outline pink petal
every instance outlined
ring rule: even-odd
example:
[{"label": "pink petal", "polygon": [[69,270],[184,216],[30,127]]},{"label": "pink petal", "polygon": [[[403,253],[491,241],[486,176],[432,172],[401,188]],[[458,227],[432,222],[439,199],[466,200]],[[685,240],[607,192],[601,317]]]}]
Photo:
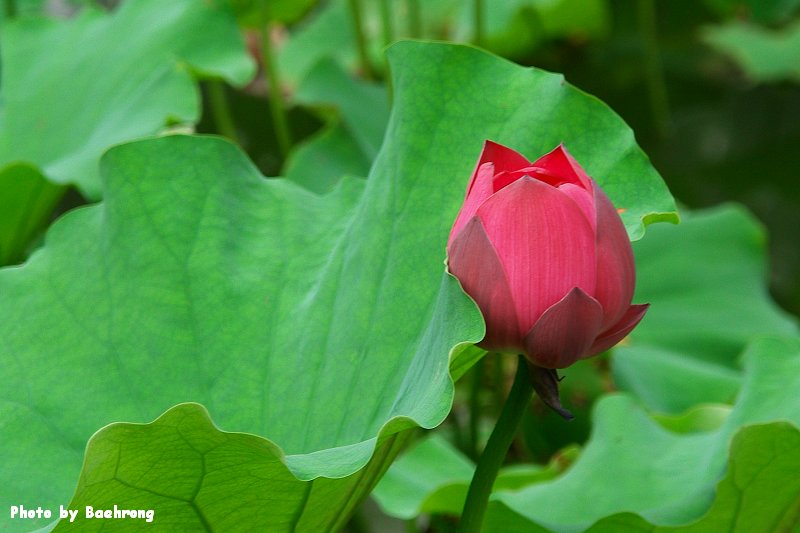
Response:
[{"label": "pink petal", "polygon": [[496,173],[512,171],[521,168],[530,166],[530,162],[523,156],[517,152],[509,148],[489,140],[485,140],[479,159],[467,188],[467,196],[469,195],[476,180],[478,171],[483,164],[488,163],[493,163]]},{"label": "pink petal", "polygon": [[576,287],[557,303],[548,308],[525,337],[526,356],[536,365],[546,368],[566,368],[586,354],[600,330],[603,313],[601,305],[592,297]]},{"label": "pink petal", "polygon": [[558,189],[571,198],[578,204],[592,227],[592,229],[596,231],[596,210],[595,210],[593,194],[582,187],[569,183],[565,183],[558,186]]},{"label": "pink petal", "polygon": [[537,169],[533,167],[525,167],[516,170],[499,172],[494,177],[493,182],[494,192],[498,191],[517,180],[526,175],[534,177]]},{"label": "pink petal", "polygon": [[614,206],[601,189],[596,187],[594,193],[594,202],[597,215],[597,284],[593,294],[603,307],[605,315],[603,326],[603,331],[617,323],[630,306],[635,288],[635,263],[628,234]]},{"label": "pink petal", "polygon": [[644,316],[650,304],[637,304],[630,307],[617,324],[599,336],[594,342],[585,357],[591,356],[607,350],[615,345],[631,332]]},{"label": "pink petal", "polygon": [[558,189],[526,176],[520,179],[493,195],[481,205],[477,212],[504,268],[515,303],[521,331],[527,331],[548,307],[557,302],[575,286],[592,295],[595,287],[596,265],[594,232],[579,206]]},{"label": "pink petal", "polygon": [[591,179],[584,170],[578,163],[568,152],[562,144],[555,148],[555,149],[536,160],[532,165],[540,168],[555,179],[560,179],[559,183],[554,183],[554,185],[564,182],[572,183],[588,190],[592,189]]},{"label": "pink petal", "polygon": [[472,189],[468,193],[449,235],[448,246],[452,243],[455,237],[475,214],[479,206],[490,196],[494,193],[492,182],[495,170],[492,163],[488,162],[483,164],[476,170],[471,185]]},{"label": "pink petal", "polygon": [[518,353],[522,350],[521,336],[513,301],[503,267],[478,217],[473,217],[456,237],[448,248],[448,267],[450,272],[458,278],[465,292],[473,298],[483,314],[487,329],[486,337],[479,345],[486,349],[496,351],[514,351]]}]

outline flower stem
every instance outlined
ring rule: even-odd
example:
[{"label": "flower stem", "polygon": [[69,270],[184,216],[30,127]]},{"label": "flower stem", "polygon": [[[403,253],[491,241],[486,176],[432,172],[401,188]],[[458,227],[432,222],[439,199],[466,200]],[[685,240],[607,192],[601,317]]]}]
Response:
[{"label": "flower stem", "polygon": [[422,24],[419,0],[406,0],[408,13],[409,25],[408,32],[409,30],[409,37],[414,39],[422,37]]},{"label": "flower stem", "polygon": [[474,9],[473,13],[474,19],[474,30],[473,43],[477,46],[483,46],[484,36],[484,5],[483,0],[474,0]]},{"label": "flower stem", "polygon": [[383,41],[384,47],[392,43],[394,39],[394,31],[392,21],[392,14],[391,7],[388,0],[381,0],[380,5],[380,11],[382,30]]},{"label": "flower stem", "polygon": [[655,0],[642,0],[637,3],[638,13],[638,22],[644,46],[644,66],[650,106],[654,125],[657,134],[662,138],[669,135],[671,128],[671,122],[668,97],[657,36],[657,22]]},{"label": "flower stem", "polygon": [[286,110],[282,92],[280,79],[272,47],[269,28],[269,23],[265,21],[262,25],[261,30],[262,57],[269,87],[268,91],[270,107],[279,150],[282,160],[286,157],[291,147],[291,137],[289,129]]},{"label": "flower stem", "polygon": [[364,32],[361,5],[360,0],[349,0],[350,12],[354,31],[362,76],[367,79],[373,79],[373,74],[367,48],[367,40]]},{"label": "flower stem", "polygon": [[520,354],[514,382],[497,423],[479,460],[470,485],[458,529],[458,533],[476,533],[480,531],[492,487],[526,409],[532,396],[533,388],[529,377],[527,360]]},{"label": "flower stem", "polygon": [[219,133],[238,143],[236,130],[228,102],[226,97],[224,83],[218,79],[212,79],[207,82],[207,86],[209,102],[216,126]]},{"label": "flower stem", "polygon": [[477,362],[473,368],[473,380],[471,384],[469,403],[469,455],[473,460],[480,456],[479,446],[480,434],[479,436],[481,410],[480,395],[483,382],[483,377],[485,373],[486,356]]}]

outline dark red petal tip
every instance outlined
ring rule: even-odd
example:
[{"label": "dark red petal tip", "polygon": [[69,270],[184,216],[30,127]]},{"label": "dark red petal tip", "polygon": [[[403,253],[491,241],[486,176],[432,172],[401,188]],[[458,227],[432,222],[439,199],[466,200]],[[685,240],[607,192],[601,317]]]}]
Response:
[{"label": "dark red petal tip", "polygon": [[607,350],[614,346],[618,343],[634,329],[643,318],[650,304],[636,304],[631,306],[618,322],[618,323],[597,338],[585,356],[586,357],[592,356]]}]

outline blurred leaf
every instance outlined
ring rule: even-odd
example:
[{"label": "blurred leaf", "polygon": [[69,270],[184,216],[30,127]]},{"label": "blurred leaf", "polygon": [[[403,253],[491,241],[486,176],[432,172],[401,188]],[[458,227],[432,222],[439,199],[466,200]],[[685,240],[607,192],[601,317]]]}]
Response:
[{"label": "blurred leaf", "polygon": [[295,22],[306,14],[316,4],[318,0],[228,0],[240,24],[245,27],[258,28],[269,21],[287,24]]},{"label": "blurred leaf", "polygon": [[[637,513],[650,522],[661,525],[677,525],[696,520],[706,512],[711,504],[715,485],[724,468],[731,437],[742,427],[753,424],[786,420],[797,425],[800,421],[800,360],[800,338],[765,338],[752,342],[745,355],[745,382],[731,413],[719,429],[708,432],[675,433],[666,429],[647,416],[629,397],[622,395],[607,395],[596,405],[592,437],[573,466],[563,476],[511,493],[497,491],[492,498],[508,507],[514,514],[554,531],[575,531],[610,515],[627,511]],[[754,457],[752,461],[766,461],[764,457]],[[729,514],[732,509],[724,503],[723,508]],[[609,490],[609,480],[613,480],[613,490]],[[487,524],[497,522],[487,517]]]},{"label": "blurred leaf", "polygon": [[691,408],[685,412],[677,415],[669,415],[657,414],[652,417],[668,430],[678,433],[689,433],[715,430],[722,425],[731,411],[731,406],[723,404],[703,404]]},{"label": "blurred leaf", "polygon": [[338,64],[329,58],[325,58],[315,65],[300,85],[294,97],[297,102],[309,106],[334,107],[351,136],[355,139],[368,161],[373,161],[381,145],[389,118],[389,111],[386,90],[380,85],[353,78]]},{"label": "blurred leaf", "polygon": [[27,249],[31,243],[45,228],[53,210],[64,192],[64,188],[46,180],[35,167],[23,164],[15,164],[7,166],[0,174],[0,247],[0,266],[21,262],[25,257]]},{"label": "blurred leaf", "polygon": [[[38,15],[44,11],[46,0],[16,0],[16,17]],[[0,5],[0,25],[8,21],[5,2]]]},{"label": "blurred leaf", "polygon": [[762,230],[751,216],[739,207],[728,206],[689,214],[680,226],[654,227],[646,239],[634,244],[637,266],[637,289],[634,301],[652,303],[645,318],[631,335],[628,343],[614,349],[612,368],[616,382],[621,389],[633,392],[651,409],[671,413],[679,413],[699,403],[714,402],[729,403],[738,389],[741,379],[738,358],[747,341],[757,334],[793,334],[797,332],[796,323],[770,300],[766,287],[765,240]]},{"label": "blurred leaf", "polygon": [[602,520],[590,528],[586,533],[625,533],[633,531],[643,531],[657,533],[702,533],[715,531],[735,533],[794,531],[800,521],[800,453],[800,432],[796,427],[783,421],[770,424],[745,427],[737,433],[731,446],[731,455],[726,476],[718,485],[714,502],[708,513],[696,522],[682,527],[656,527],[638,516],[630,514],[616,515]]},{"label": "blurred leaf", "polygon": [[[485,47],[493,52],[505,57],[523,57],[530,54],[544,42],[551,40],[569,38],[587,39],[601,37],[607,33],[609,26],[609,14],[605,0],[485,0]],[[466,41],[472,40],[474,31],[474,16],[471,2],[462,2],[461,7],[460,25],[456,32],[456,39]]]},{"label": "blurred leaf", "polygon": [[720,16],[729,17],[746,14],[750,16],[755,21],[762,24],[771,24],[785,22],[800,6],[800,0],[705,0],[705,5],[717,12]]},{"label": "blurred leaf", "polygon": [[[418,443],[393,464],[372,493],[384,512],[396,518],[409,519],[424,513],[458,515],[462,510],[469,484],[474,473],[474,464],[441,436],[434,434]],[[512,490],[556,477],[578,453],[577,447],[565,451],[545,467],[531,464],[502,468],[494,484],[495,490]]]},{"label": "blurred leaf", "polygon": [[161,131],[170,122],[196,122],[199,117],[199,95],[190,71],[206,76],[220,76],[237,85],[246,83],[254,74],[254,64],[245,51],[243,40],[224,0],[178,0],[166,3],[158,0],[138,0],[124,3],[112,14],[88,8],[77,17],[69,20],[25,18],[4,25],[0,49],[3,68],[0,104],[0,174],[7,171],[2,167],[19,161],[37,166],[48,179],[59,184],[76,184],[89,198],[98,199],[101,194],[97,163],[102,152],[114,144]]},{"label": "blurred leaf", "polygon": [[329,118],[330,125],[319,134],[296,148],[290,155],[284,173],[286,177],[316,192],[323,192],[330,189],[343,175],[366,176],[371,162],[375,159],[383,139],[389,117],[386,91],[380,86],[353,78],[331,59],[327,58],[320,61],[303,81],[294,97],[296,102],[319,109],[323,114],[334,115]]},{"label": "blurred leaf", "polygon": [[286,178],[314,192],[321,194],[331,190],[343,176],[362,177],[368,175],[370,163],[354,139],[340,122],[332,121],[329,125],[311,138],[295,147],[287,160],[284,173]]},{"label": "blurred leaf", "polygon": [[[64,501],[76,479],[85,442],[96,429],[114,421],[149,421],[178,402],[203,402],[221,427],[266,436],[286,454],[284,462],[297,479],[333,478],[329,481],[275,487],[275,496],[296,501],[297,491],[310,494],[307,507],[295,509],[308,530],[325,530],[337,523],[314,523],[315,518],[343,520],[392,458],[375,445],[413,425],[433,427],[442,421],[450,409],[454,389],[448,369],[461,374],[477,352],[462,346],[480,340],[484,327],[474,304],[442,270],[446,238],[484,140],[489,137],[536,157],[563,141],[619,205],[626,206],[625,220],[633,237],[642,235],[645,221],[675,218],[673,200],[620,118],[599,101],[567,85],[560,76],[520,67],[470,47],[407,41],[391,48],[396,100],[384,143],[367,180],[343,180],[330,194],[320,197],[284,180],[264,180],[238,149],[220,138],[171,136],[122,145],[106,153],[101,164],[107,193],[101,204],[70,212],[49,230],[45,246],[20,268],[0,270],[0,372],[6,379],[0,456],[11,468],[0,471],[0,506],[33,499],[45,506]],[[319,509],[333,501],[346,504],[335,518]]]},{"label": "blurred leaf", "polygon": [[354,66],[356,61],[355,43],[355,34],[346,3],[342,0],[331,0],[313,17],[309,18],[292,31],[289,39],[278,53],[278,66],[284,81],[293,86],[297,86],[314,66],[325,58],[335,58],[337,62],[349,68]]},{"label": "blurred leaf", "polygon": [[706,28],[703,35],[706,42],[735,61],[751,79],[757,82],[772,82],[784,80],[800,81],[800,22],[779,30],[771,30],[746,23],[735,21],[722,26]]}]

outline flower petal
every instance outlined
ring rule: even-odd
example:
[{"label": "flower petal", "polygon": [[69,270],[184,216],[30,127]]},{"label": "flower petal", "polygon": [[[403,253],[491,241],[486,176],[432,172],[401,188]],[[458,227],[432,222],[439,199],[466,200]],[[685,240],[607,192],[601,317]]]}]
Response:
[{"label": "flower petal", "polygon": [[587,190],[592,190],[592,181],[585,171],[580,165],[569,153],[562,143],[553,150],[536,160],[532,165],[540,168],[554,179],[558,178],[558,183],[552,183],[555,185],[566,182],[581,186]]},{"label": "flower petal", "polygon": [[479,206],[490,196],[494,193],[492,182],[495,170],[492,162],[488,162],[481,165],[477,168],[470,185],[471,189],[468,193],[451,230],[448,240],[448,247],[452,243],[455,237],[475,214]]},{"label": "flower petal", "polygon": [[557,302],[575,286],[592,295],[595,287],[596,265],[594,232],[579,206],[568,196],[556,188],[529,177],[525,176],[493,195],[481,205],[477,212],[490,241],[493,245],[504,268],[515,303],[521,331],[527,331],[548,307]]},{"label": "flower petal", "polygon": [[473,216],[456,237],[448,248],[448,270],[460,280],[463,290],[472,297],[478,305],[486,322],[487,332],[485,338],[479,345],[485,349],[502,352],[511,351],[519,353],[522,349],[521,335],[513,301],[504,269],[492,244],[489,240],[479,218]]},{"label": "flower petal", "polygon": [[492,163],[497,173],[504,172],[509,172],[521,168],[530,166],[530,162],[523,156],[517,152],[509,148],[489,140],[485,140],[484,144],[480,155],[467,188],[466,196],[469,196],[478,178],[478,171],[485,163]]},{"label": "flower petal", "polygon": [[635,263],[628,234],[614,206],[602,190],[596,186],[594,193],[594,202],[597,215],[596,231],[597,235],[597,284],[593,294],[603,307],[605,315],[602,328],[604,331],[617,323],[630,306],[633,297],[635,285]]},{"label": "flower petal", "polygon": [[650,304],[637,304],[630,307],[617,324],[599,336],[592,345],[584,357],[589,357],[609,349],[615,345],[631,332],[644,316]]},{"label": "flower petal", "polygon": [[592,228],[596,233],[596,212],[594,204],[594,198],[592,192],[581,187],[570,183],[565,183],[558,186],[558,189],[571,198],[580,206],[582,211],[586,217]]},{"label": "flower petal", "polygon": [[526,354],[533,364],[546,368],[566,368],[586,354],[599,332],[603,314],[602,307],[595,299],[576,287],[557,303],[548,308],[525,337]]}]

